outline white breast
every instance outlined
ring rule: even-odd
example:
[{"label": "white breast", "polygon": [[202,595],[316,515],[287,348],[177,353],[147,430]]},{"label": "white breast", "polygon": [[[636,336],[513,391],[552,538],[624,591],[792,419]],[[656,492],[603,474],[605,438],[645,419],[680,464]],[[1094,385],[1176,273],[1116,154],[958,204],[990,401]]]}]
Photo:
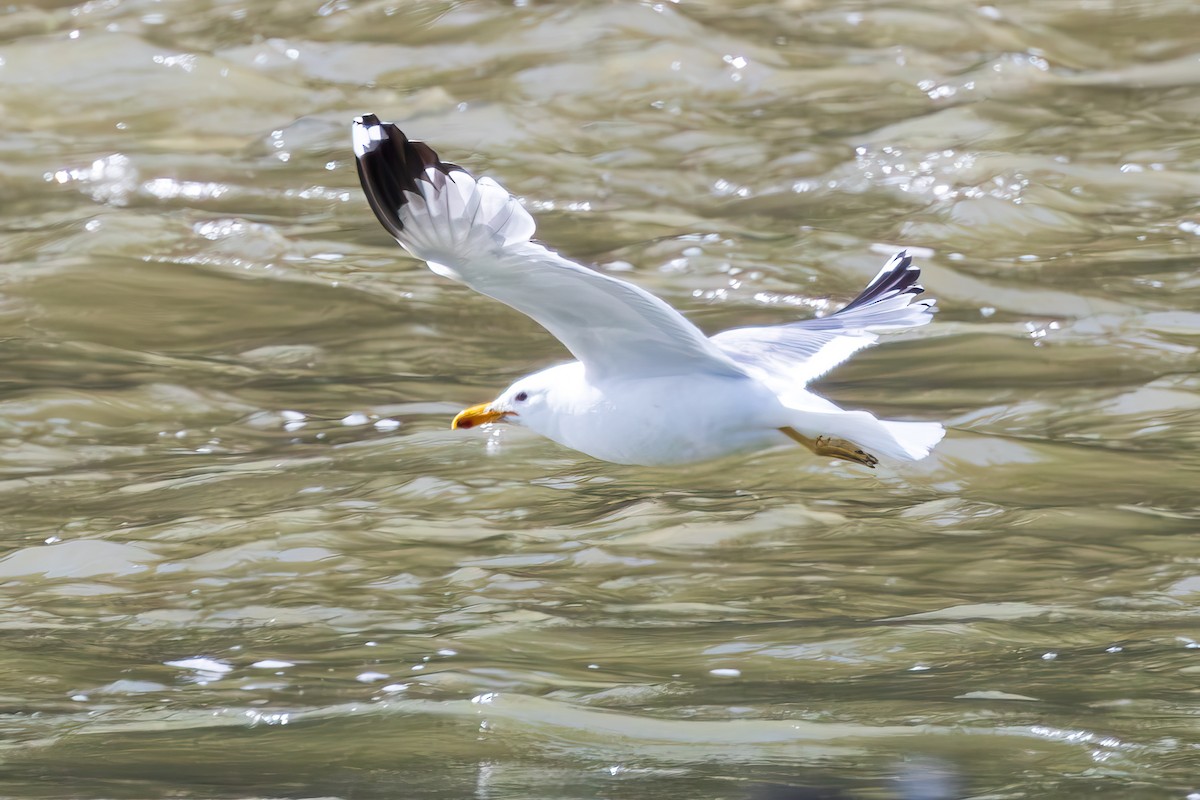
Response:
[{"label": "white breast", "polygon": [[700,374],[589,383],[578,363],[555,368],[556,387],[545,415],[523,421],[527,426],[558,443],[603,460],[626,464],[663,465],[697,461],[765,447],[780,441],[777,428],[788,423],[775,395],[752,379]]}]

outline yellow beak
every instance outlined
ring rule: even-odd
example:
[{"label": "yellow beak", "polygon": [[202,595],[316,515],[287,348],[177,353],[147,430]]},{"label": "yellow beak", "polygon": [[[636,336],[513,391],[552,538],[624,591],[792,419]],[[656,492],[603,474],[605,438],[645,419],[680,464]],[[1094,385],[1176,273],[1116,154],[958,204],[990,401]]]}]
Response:
[{"label": "yellow beak", "polygon": [[516,412],[492,410],[488,404],[481,404],[466,409],[455,416],[451,425],[451,429],[468,429],[480,425],[498,422],[509,416],[514,416]]}]

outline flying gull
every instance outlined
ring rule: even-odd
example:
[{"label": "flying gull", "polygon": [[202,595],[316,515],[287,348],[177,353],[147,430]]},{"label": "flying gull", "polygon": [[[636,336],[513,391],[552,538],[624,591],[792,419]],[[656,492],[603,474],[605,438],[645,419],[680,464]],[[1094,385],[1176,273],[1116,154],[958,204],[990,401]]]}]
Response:
[{"label": "flying gull", "polygon": [[576,359],[518,379],[493,401],[463,410],[451,423],[455,429],[503,422],[521,425],[564,446],[602,460],[624,464],[663,465],[691,462],[797,442],[816,454],[874,467],[881,456],[902,460],[921,460],[945,434],[939,423],[881,420],[864,410],[844,410],[805,388],[809,383],[878,339],[877,331],[921,326],[931,320],[934,300],[920,300],[919,270],[904,250],[893,256],[860,295],[834,315],[773,326],[737,328],[708,337],[665,301],[632,284],[573,262],[533,240],[535,222],[519,201],[490,177],[476,178],[457,165],[441,161],[434,150],[371,114],[354,120],[351,135],[361,183],[375,215],[401,246],[440,275],[458,281],[529,316],[556,337]]}]

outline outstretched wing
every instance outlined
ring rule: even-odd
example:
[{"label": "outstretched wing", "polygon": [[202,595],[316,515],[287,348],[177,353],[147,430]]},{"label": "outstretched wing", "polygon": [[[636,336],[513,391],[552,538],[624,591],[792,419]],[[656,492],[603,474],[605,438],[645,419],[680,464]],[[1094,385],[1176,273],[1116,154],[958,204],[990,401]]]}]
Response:
[{"label": "outstretched wing", "polygon": [[921,273],[904,250],[893,256],[859,296],[841,310],[829,316],[776,326],[733,329],[713,336],[710,340],[750,374],[781,394],[796,390],[840,364],[856,352],[876,342],[879,330],[920,326],[930,321],[935,301],[931,299],[912,302],[916,296],[924,291],[918,282]]},{"label": "outstretched wing", "polygon": [[638,287],[575,263],[530,240],[536,226],[528,213],[502,186],[488,178],[476,179],[460,167],[440,161],[436,153],[424,143],[409,140],[398,127],[367,114],[353,122],[353,142],[361,184],[378,219],[407,251],[426,262],[434,272],[458,281],[531,317],[559,339],[595,378],[665,376],[702,371],[711,373],[744,376],[744,372],[699,330],[668,304]]}]

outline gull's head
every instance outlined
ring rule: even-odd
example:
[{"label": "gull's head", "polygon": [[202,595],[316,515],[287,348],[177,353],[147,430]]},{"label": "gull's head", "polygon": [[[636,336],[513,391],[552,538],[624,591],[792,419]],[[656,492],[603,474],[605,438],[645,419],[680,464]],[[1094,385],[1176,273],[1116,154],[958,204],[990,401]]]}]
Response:
[{"label": "gull's head", "polygon": [[454,417],[451,425],[453,429],[477,427],[481,425],[502,422],[509,422],[526,426],[539,431],[538,421],[547,413],[548,406],[547,397],[550,387],[539,374],[521,379],[504,391],[501,395],[491,402],[467,408]]}]

